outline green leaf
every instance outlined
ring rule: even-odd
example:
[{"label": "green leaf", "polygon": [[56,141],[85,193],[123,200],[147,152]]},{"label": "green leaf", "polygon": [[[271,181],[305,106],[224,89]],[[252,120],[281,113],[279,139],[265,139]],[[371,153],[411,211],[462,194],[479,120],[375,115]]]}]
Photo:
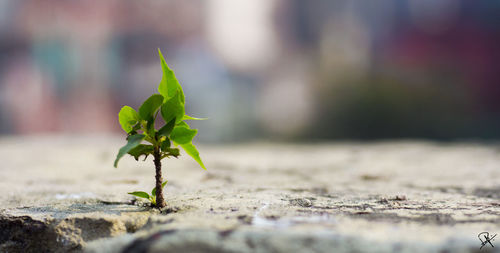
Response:
[{"label": "green leaf", "polygon": [[160,147],[163,152],[167,152],[171,145],[170,139],[168,137],[161,143]]},{"label": "green leaf", "polygon": [[160,83],[158,88],[158,92],[162,95],[164,96],[165,100],[166,101],[170,99],[176,95],[177,91],[181,92],[180,93],[180,100],[183,104],[185,103],[185,99],[183,91],[173,71],[168,67],[162,54],[160,49],[158,49],[158,51],[160,59],[163,72],[163,75]]},{"label": "green leaf", "polygon": [[168,137],[168,136],[172,131],[175,126],[176,117],[175,119],[175,117],[171,120],[164,126],[158,130],[158,133],[160,136],[164,136]]},{"label": "green leaf", "polygon": [[172,156],[177,157],[180,155],[180,152],[178,148],[166,148],[163,150],[166,154],[167,153],[168,156]]},{"label": "green leaf", "polygon": [[181,126],[177,125],[172,131],[170,135],[171,140],[178,144],[186,144],[191,142],[194,137],[197,133],[198,129],[191,129],[185,126]]},{"label": "green leaf", "polygon": [[148,193],[141,191],[134,191],[136,192],[131,192],[127,194],[133,195],[137,197],[148,199],[150,199],[150,197]]},{"label": "green leaf", "polygon": [[164,103],[161,107],[161,113],[163,118],[165,122],[169,122],[173,119],[175,118],[177,123],[178,122],[182,122],[181,121],[185,112],[184,104],[180,102],[180,94],[179,91],[176,95]]},{"label": "green leaf", "polygon": [[182,121],[180,123],[179,121],[176,125],[176,126],[181,127],[185,127],[190,128],[190,127],[186,122]]},{"label": "green leaf", "polygon": [[138,123],[133,126],[131,131],[128,134],[129,136],[137,134],[137,129],[138,131],[141,127],[141,125],[140,120]]},{"label": "green leaf", "polygon": [[132,131],[133,130],[133,126],[138,122],[139,118],[139,116],[137,112],[132,108],[128,106],[123,106],[125,107],[122,107],[119,113],[119,122],[123,130],[128,133]]},{"label": "green leaf", "polygon": [[[156,187],[153,188],[151,194],[152,192],[152,196],[156,197]],[[163,187],[161,188],[164,188],[168,181],[167,179],[165,182],[163,182],[161,186]]]},{"label": "green leaf", "polygon": [[192,117],[186,114],[186,115],[183,116],[182,120],[206,120],[209,118],[200,118]]},{"label": "green leaf", "polygon": [[129,151],[128,154],[129,154],[135,158],[135,160],[138,160],[141,155],[145,155],[145,157],[153,153],[153,147],[152,145],[140,144],[139,145]]},{"label": "green leaf", "polygon": [[159,94],[154,94],[151,96],[140,106],[139,111],[139,115],[141,119],[148,121],[150,121],[156,115],[154,115],[158,109],[163,103],[163,96]]},{"label": "green leaf", "polygon": [[155,120],[153,117],[150,117],[147,121],[146,128],[146,132],[148,135],[149,136],[154,139],[155,137],[156,131],[154,126]]},{"label": "green leaf", "polygon": [[198,151],[195,146],[191,143],[186,143],[188,144],[182,144],[181,146],[186,152],[189,155],[204,169],[206,170],[206,168],[203,163],[201,159]]},{"label": "green leaf", "polygon": [[114,166],[116,169],[119,160],[126,154],[131,150],[140,144],[143,139],[144,139],[145,135],[140,134],[136,134],[128,137],[128,143],[120,149],[114,162]]}]

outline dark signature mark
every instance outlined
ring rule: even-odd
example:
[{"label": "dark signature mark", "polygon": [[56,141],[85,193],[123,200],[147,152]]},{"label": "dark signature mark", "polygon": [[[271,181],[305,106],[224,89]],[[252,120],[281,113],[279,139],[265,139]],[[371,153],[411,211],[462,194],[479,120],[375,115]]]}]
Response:
[{"label": "dark signature mark", "polygon": [[[491,241],[493,241],[497,234],[496,234],[491,237],[490,236],[489,232],[482,232],[478,234],[478,237],[481,242],[481,246],[480,249],[482,249],[485,245],[489,244],[492,247],[494,247]],[[484,242],[483,240],[484,238]]]}]

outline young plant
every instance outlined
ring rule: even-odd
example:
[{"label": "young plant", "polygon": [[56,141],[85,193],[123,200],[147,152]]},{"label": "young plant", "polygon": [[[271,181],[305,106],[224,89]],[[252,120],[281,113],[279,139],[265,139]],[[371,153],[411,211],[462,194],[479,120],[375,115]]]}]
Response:
[{"label": "young plant", "polygon": [[[156,182],[151,195],[145,192],[131,192],[129,194],[150,200],[153,206],[160,208],[166,206],[163,194],[163,188],[167,182],[163,182],[161,167],[161,160],[168,157],[177,157],[180,155],[179,146],[199,164],[202,168],[206,170],[198,151],[191,141],[197,133],[197,129],[191,129],[185,120],[204,120],[185,115],[185,99],[183,91],[174,73],[167,65],[160,50],[158,49],[161,64],[163,72],[163,76],[159,85],[158,90],[159,94],[154,94],[150,97],[140,106],[138,111],[128,106],[122,107],[119,113],[119,122],[124,131],[127,133],[127,144],[120,149],[114,162],[114,167],[117,167],[118,162],[124,155],[128,154],[132,156],[137,160],[143,155],[145,159],[152,154],[155,167],[155,176]],[[160,114],[165,123],[161,128],[156,129],[154,123]]]},{"label": "young plant", "polygon": [[[127,193],[137,197],[144,198],[150,201],[153,206],[156,206],[156,188],[157,187],[153,188],[150,195],[147,193],[142,191],[138,191]],[[166,181],[162,183],[161,188],[163,189],[165,185],[166,185],[168,181]]]}]

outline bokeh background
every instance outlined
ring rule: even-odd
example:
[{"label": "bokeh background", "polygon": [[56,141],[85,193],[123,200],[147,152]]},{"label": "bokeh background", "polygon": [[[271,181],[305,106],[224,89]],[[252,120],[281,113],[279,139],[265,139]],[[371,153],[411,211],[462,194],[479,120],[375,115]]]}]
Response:
[{"label": "bokeh background", "polygon": [[117,114],[122,105],[137,107],[155,91],[162,75],[156,48],[161,48],[169,65],[175,71],[185,90],[188,113],[196,117],[207,117],[211,120],[191,123],[201,130],[198,140],[206,142],[230,142],[260,139],[275,140],[308,141],[334,139],[361,139],[420,138],[445,140],[464,139],[499,139],[500,132],[500,1],[416,0],[381,0],[377,1],[331,0],[304,1],[300,0],[179,0],[175,1],[101,0],[0,0],[0,131],[1,135],[120,133]]}]

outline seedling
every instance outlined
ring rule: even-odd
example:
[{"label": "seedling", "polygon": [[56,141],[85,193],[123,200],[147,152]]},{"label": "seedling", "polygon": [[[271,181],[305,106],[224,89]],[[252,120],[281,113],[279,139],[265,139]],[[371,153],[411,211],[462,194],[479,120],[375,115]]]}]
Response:
[{"label": "seedling", "polygon": [[[156,188],[157,187],[153,188],[150,196],[148,193],[141,191],[132,192],[128,193],[137,197],[144,198],[150,201],[153,206],[156,206]],[[166,185],[168,181],[166,181],[162,183],[161,188],[163,189],[165,185]]]},{"label": "seedling", "polygon": [[[129,106],[122,107],[119,113],[119,122],[124,131],[127,133],[127,144],[120,149],[114,163],[114,167],[117,167],[119,161],[124,155],[128,154],[134,157],[137,161],[142,155],[145,159],[152,154],[155,167],[155,188],[151,191],[151,195],[143,191],[130,192],[129,194],[139,197],[148,199],[152,205],[158,208],[165,207],[166,204],[163,195],[163,188],[168,181],[163,182],[161,167],[161,160],[168,157],[177,157],[180,155],[179,146],[199,164],[202,168],[206,170],[198,151],[191,141],[197,133],[197,129],[191,129],[185,120],[204,120],[201,118],[195,118],[185,114],[185,97],[181,86],[172,70],[168,67],[160,50],[158,49],[161,64],[163,72],[163,76],[159,85],[158,90],[159,94],[154,94],[146,100],[143,103],[139,108],[138,112]],[[161,128],[156,129],[154,124],[159,114],[165,123]]]}]

